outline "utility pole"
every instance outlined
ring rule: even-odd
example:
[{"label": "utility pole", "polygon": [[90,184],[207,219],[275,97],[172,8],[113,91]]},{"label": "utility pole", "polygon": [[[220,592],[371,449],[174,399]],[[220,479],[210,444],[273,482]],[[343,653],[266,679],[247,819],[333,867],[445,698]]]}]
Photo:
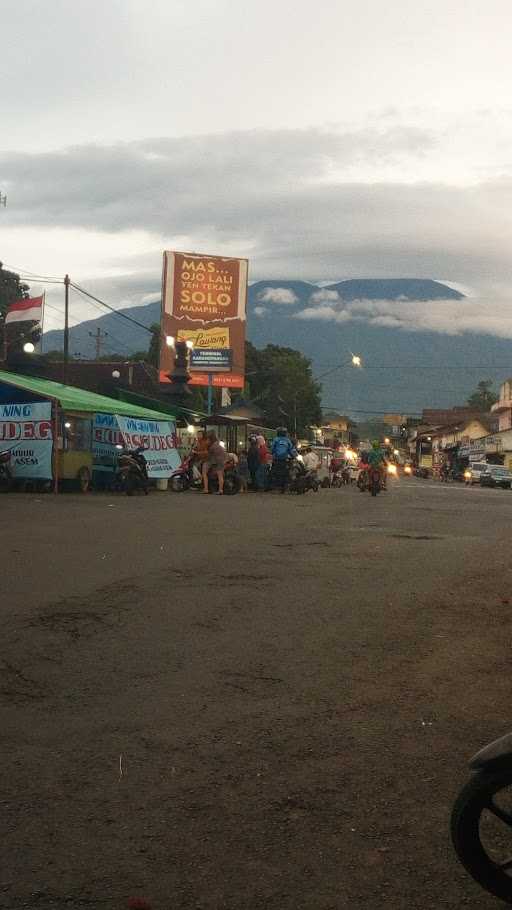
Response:
[{"label": "utility pole", "polygon": [[64,332],[63,357],[64,364],[63,367],[63,381],[66,385],[68,376],[69,352],[69,291],[70,279],[68,274],[66,274],[64,279],[65,295]]},{"label": "utility pole", "polygon": [[2,205],[5,209],[6,206],[7,198],[7,196],[0,191],[0,208]]},{"label": "utility pole", "polygon": [[95,342],[95,359],[99,360],[101,356],[101,352],[105,337],[109,337],[107,332],[103,333],[99,326],[98,326],[95,333],[89,332],[89,336],[93,338]]}]

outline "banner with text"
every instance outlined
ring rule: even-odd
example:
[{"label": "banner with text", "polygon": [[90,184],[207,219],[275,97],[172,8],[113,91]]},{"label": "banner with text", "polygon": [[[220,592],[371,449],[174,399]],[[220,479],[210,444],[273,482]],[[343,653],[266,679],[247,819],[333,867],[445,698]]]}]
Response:
[{"label": "banner with text", "polygon": [[135,449],[141,446],[147,449],[144,453],[148,468],[148,474],[151,479],[166,479],[180,465],[181,459],[176,447],[176,429],[174,421],[159,421],[125,417],[119,415],[95,414],[93,425],[93,444],[94,470],[113,471],[120,450],[115,447],[119,445],[127,449]]},{"label": "banner with text", "polygon": [[244,387],[246,310],[248,270],[248,260],[174,252],[164,252],[160,361],[160,382],[169,382],[168,374],[172,368],[174,352],[166,343],[166,336],[193,342],[195,351],[217,351],[209,361],[204,354],[205,367],[200,364],[198,354],[191,366],[192,376],[190,385],[208,385],[208,374],[214,374],[214,385],[238,388]]},{"label": "banner with text", "polygon": [[15,478],[52,479],[52,460],[53,438],[50,402],[36,403],[6,404],[0,405],[0,451],[10,451],[10,468]]}]

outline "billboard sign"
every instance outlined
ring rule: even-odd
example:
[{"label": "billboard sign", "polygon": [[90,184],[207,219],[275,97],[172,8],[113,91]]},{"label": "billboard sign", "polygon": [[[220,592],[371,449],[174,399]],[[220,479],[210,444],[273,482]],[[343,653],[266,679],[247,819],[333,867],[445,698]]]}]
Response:
[{"label": "billboard sign", "polygon": [[231,370],[232,362],[232,352],[230,348],[194,349],[190,353],[190,370],[199,370],[213,372],[223,372]]},{"label": "billboard sign", "polygon": [[[165,251],[163,269],[162,310],[160,362],[160,382],[169,382],[168,374],[173,364],[173,350],[166,345],[165,338],[170,335],[178,340],[191,340],[194,345],[191,384],[208,385],[208,374],[213,374],[213,385],[240,388],[244,387],[246,311],[248,260]],[[196,351],[213,352],[209,360],[205,355],[202,363]]]},{"label": "billboard sign", "polygon": [[176,447],[176,430],[175,423],[171,421],[148,420],[107,414],[95,414],[93,425],[93,442],[94,470],[112,471],[115,467],[116,457],[119,451],[115,446],[120,445],[128,449],[133,449],[143,446],[146,450],[144,454],[150,479],[166,479],[180,465],[181,459]]},{"label": "billboard sign", "polygon": [[0,451],[10,451],[10,467],[15,478],[52,479],[52,465],[53,437],[50,401],[38,403],[6,404],[0,405]]}]

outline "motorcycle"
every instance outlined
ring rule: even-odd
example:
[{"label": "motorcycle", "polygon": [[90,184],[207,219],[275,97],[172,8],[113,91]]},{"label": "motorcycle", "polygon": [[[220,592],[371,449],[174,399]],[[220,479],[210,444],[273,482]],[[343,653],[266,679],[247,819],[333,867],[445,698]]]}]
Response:
[{"label": "motorcycle", "polygon": [[350,485],[352,481],[351,471],[349,466],[345,466],[342,470],[341,474],[342,478],[342,481],[343,485]]},{"label": "motorcycle", "polygon": [[8,492],[13,488],[14,478],[10,466],[11,453],[9,450],[0,452],[0,491],[4,492]]},{"label": "motorcycle", "polygon": [[[203,490],[202,473],[195,457],[192,453],[182,463],[172,474],[170,480],[171,491],[181,493],[190,489]],[[224,495],[234,495],[240,491],[240,479],[233,459],[228,457],[224,469]],[[218,476],[213,466],[209,471],[208,480],[209,492],[218,492]]]},{"label": "motorcycle", "polygon": [[172,491],[177,493],[184,492],[190,488],[197,489],[202,489],[202,474],[196,458],[191,454],[183,460],[182,464],[173,472],[170,478],[170,486]]},{"label": "motorcycle", "polygon": [[512,836],[512,732],[481,749],[468,764],[474,775],[460,792],[453,807],[451,818],[451,838],[457,857],[466,870],[481,887],[508,904],[512,904],[512,853],[510,840],[507,845],[508,836]]},{"label": "motorcycle", "polygon": [[147,463],[143,453],[145,450],[143,446],[132,450],[125,449],[121,446],[116,446],[119,450],[117,457],[117,464],[115,472],[114,484],[114,488],[126,493],[129,496],[133,495],[137,490],[141,490],[145,495],[148,495],[149,489],[149,480],[147,470]]},{"label": "motorcycle", "polygon": [[[234,495],[239,493],[241,485],[239,476],[234,459],[227,457],[224,468],[224,495]],[[210,468],[208,476],[208,485],[210,494],[218,492],[218,477],[214,468]]]},{"label": "motorcycle", "polygon": [[376,496],[380,493],[382,488],[381,483],[381,471],[377,468],[370,467],[368,471],[368,488],[371,496]]},{"label": "motorcycle", "polygon": [[360,492],[367,492],[368,488],[368,470],[360,470],[357,480],[357,486]]},{"label": "motorcycle", "polygon": [[288,491],[294,493],[299,494],[304,494],[309,491],[318,492],[320,486],[320,482],[316,471],[307,470],[300,457],[291,460],[288,470]]}]

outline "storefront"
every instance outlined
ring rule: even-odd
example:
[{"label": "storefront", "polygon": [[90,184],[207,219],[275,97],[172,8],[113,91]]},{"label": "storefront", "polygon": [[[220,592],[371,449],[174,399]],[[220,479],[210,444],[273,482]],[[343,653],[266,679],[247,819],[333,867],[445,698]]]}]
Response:
[{"label": "storefront", "polygon": [[92,484],[105,485],[106,476],[114,471],[118,446],[129,448],[144,446],[150,480],[166,479],[181,462],[176,446],[176,425],[173,415],[156,411],[73,387],[47,380],[0,371],[0,450],[10,453],[10,467],[16,486],[23,488],[62,488],[72,486],[86,492]]}]

